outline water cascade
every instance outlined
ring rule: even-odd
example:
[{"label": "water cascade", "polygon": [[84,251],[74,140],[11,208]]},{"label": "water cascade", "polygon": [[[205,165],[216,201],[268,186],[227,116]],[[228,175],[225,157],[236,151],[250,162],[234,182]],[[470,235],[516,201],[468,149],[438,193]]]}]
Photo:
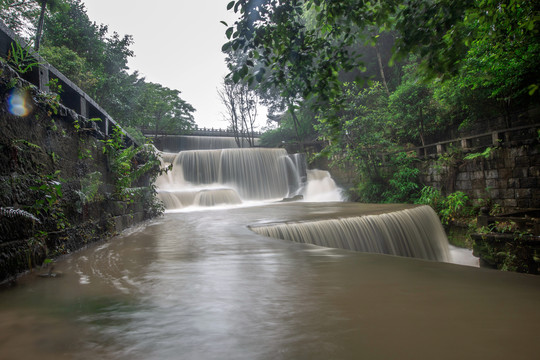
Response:
[{"label": "water cascade", "polygon": [[314,169],[307,172],[307,182],[305,192],[305,196],[313,201],[335,201],[335,199],[341,197],[341,190],[335,183],[328,171]]},{"label": "water cascade", "polygon": [[[307,169],[305,155],[298,154],[290,155],[283,149],[253,148],[226,148],[205,150],[184,150],[176,154],[163,153],[163,166],[172,165],[172,170],[158,179],[158,195],[168,210],[196,207],[235,206],[243,204],[257,204],[292,199],[301,199],[305,202],[333,202],[342,200],[341,192],[327,171]],[[447,239],[438,217],[429,206],[391,209],[384,212],[376,212],[374,208],[361,216],[355,213],[332,218],[304,219],[294,222],[249,227],[255,232],[264,236],[333,248],[338,248],[362,252],[378,253],[448,262],[450,258]],[[207,139],[208,143],[200,146],[207,147],[213,144],[213,139]]]},{"label": "water cascade", "polygon": [[377,253],[448,262],[450,258],[447,239],[443,228],[435,212],[428,205],[414,208],[374,215],[293,223],[287,223],[264,226],[251,226],[251,230],[259,234],[270,237],[333,248],[338,248],[362,252]]},{"label": "water cascade", "polygon": [[[228,148],[216,150],[194,150],[182,151],[177,154],[164,153],[162,157],[164,167],[172,163],[172,170],[158,179],[157,185],[159,189],[158,195],[168,209],[176,209],[191,206],[208,206],[232,204],[238,204],[248,201],[275,201],[302,194],[306,186],[306,180],[310,176],[305,164],[305,158],[298,155],[289,156],[284,149],[248,148]],[[341,200],[341,195],[336,192],[335,202]]]}]

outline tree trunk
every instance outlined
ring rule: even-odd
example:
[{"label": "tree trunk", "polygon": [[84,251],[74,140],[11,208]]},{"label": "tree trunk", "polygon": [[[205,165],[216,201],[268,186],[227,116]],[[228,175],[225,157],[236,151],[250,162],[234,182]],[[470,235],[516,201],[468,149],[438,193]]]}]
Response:
[{"label": "tree trunk", "polygon": [[[160,128],[160,126],[159,126],[162,116],[160,113],[155,113],[155,135],[154,139],[157,141]],[[163,134],[162,137],[164,136]]]},{"label": "tree trunk", "polygon": [[42,0],[41,3],[41,10],[39,19],[38,23],[38,27],[36,32],[36,36],[34,49],[37,53],[39,51],[42,34],[43,30],[45,13],[46,10],[47,0]]},{"label": "tree trunk", "polygon": [[424,127],[423,112],[421,107],[419,110],[419,118],[418,122],[419,130],[419,134],[420,138],[424,153],[424,156],[427,156],[427,151],[425,147],[424,131]]},{"label": "tree trunk", "polygon": [[390,96],[390,93],[387,84],[383,66],[382,61],[382,60],[378,45],[376,44],[375,43],[375,48],[381,77],[383,85],[388,96]]},{"label": "tree trunk", "polygon": [[289,112],[290,112],[293,119],[293,123],[295,128],[295,131],[298,142],[301,142],[301,138],[300,137],[298,128],[299,124],[299,122],[294,111],[294,107],[293,107],[292,103],[289,103],[288,108]]}]

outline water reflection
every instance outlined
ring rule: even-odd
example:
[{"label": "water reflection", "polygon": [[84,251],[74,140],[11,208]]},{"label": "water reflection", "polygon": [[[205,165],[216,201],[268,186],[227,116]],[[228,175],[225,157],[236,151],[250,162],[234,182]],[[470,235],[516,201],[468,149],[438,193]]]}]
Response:
[{"label": "water reflection", "polygon": [[327,216],[329,212],[365,211],[349,204],[281,204],[273,206],[169,214],[144,228],[73,255],[56,266],[65,275],[56,279],[24,278],[18,287],[0,293],[0,357],[7,359],[35,358],[46,359],[356,359],[472,359],[533,358],[540,348],[536,341],[540,326],[540,277],[426,261],[324,248],[263,237],[250,231],[248,225]]}]

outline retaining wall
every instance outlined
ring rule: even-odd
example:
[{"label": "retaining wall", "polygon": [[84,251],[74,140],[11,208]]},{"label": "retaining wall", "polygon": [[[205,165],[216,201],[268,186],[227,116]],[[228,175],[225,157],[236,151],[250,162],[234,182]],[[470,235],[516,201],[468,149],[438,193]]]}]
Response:
[{"label": "retaining wall", "polygon": [[[39,66],[22,75],[17,73],[2,60],[0,66],[0,285],[14,278],[20,273],[33,267],[41,265],[46,258],[52,258],[79,249],[87,244],[104,239],[123,229],[152,216],[152,208],[145,205],[144,201],[150,201],[147,191],[142,195],[123,202],[116,193],[115,175],[103,150],[104,142],[114,127],[120,129],[125,145],[136,144],[135,140],[121,129],[115,121],[86,94],[36,54],[32,54],[41,62]],[[23,42],[0,22],[0,56],[5,57],[12,44]],[[64,90],[58,97],[50,92],[46,85],[50,77],[58,78]],[[9,111],[13,99],[24,105],[28,113],[22,114],[17,111]],[[147,187],[152,180],[147,174],[132,186]],[[148,159],[139,154],[133,161],[142,164]],[[14,90],[20,93],[18,98],[12,97]],[[92,186],[97,186],[96,192],[88,189]],[[88,121],[97,117],[102,121]]]},{"label": "retaining wall", "polygon": [[[475,203],[499,206],[502,210],[508,212],[531,208],[540,208],[540,147],[538,131],[539,125],[519,128],[519,134],[511,136],[510,131],[503,137],[494,136],[489,148],[485,146],[474,148],[461,148],[450,154],[427,157],[420,164],[422,176],[420,180],[424,184],[440,189],[446,194],[456,191],[465,192]],[[485,153],[473,159],[466,160],[466,155]]]}]

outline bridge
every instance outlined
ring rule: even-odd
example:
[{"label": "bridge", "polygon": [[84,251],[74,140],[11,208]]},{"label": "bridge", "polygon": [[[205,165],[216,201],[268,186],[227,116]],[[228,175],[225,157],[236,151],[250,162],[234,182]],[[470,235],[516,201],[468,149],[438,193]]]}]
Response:
[{"label": "bridge", "polygon": [[[228,129],[202,128],[195,128],[195,129],[183,132],[163,131],[158,131],[157,136],[202,136],[225,137],[235,137],[236,133],[232,130]],[[142,130],[143,135],[149,137],[153,137],[157,134],[150,129],[147,128]],[[254,138],[260,138],[262,132],[258,131],[255,131],[252,133]],[[249,134],[251,135],[251,131]]]},{"label": "bridge", "polygon": [[245,135],[238,140],[234,131],[226,129],[202,128],[197,128],[192,130],[183,132],[178,132],[158,131],[157,135],[149,129],[143,129],[143,135],[153,140],[153,143],[159,150],[167,152],[177,152],[185,150],[201,150],[259,146],[260,140],[261,132],[253,132],[253,141],[248,140]]}]

